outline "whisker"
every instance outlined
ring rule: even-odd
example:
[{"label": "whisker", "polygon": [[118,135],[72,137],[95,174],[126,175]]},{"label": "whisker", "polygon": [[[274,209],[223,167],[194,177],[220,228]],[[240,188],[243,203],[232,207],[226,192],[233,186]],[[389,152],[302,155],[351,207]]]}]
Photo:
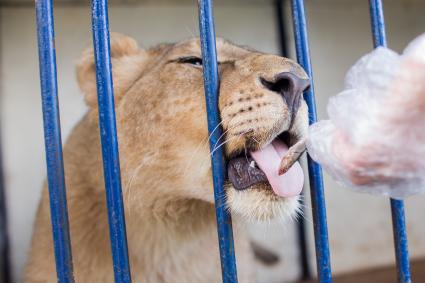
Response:
[{"label": "whisker", "polygon": [[237,138],[238,138],[238,139],[242,137],[243,134],[240,135],[234,136],[233,136],[228,139],[222,143],[217,147],[214,148],[212,152],[211,150],[210,156],[211,156],[219,149],[227,143]]},{"label": "whisker", "polygon": [[250,162],[248,160],[247,151],[248,151],[245,143],[244,146],[244,152],[247,163]]},{"label": "whisker", "polygon": [[[133,171],[129,180],[124,188],[124,192],[126,195],[126,199],[128,203],[131,201],[131,190],[135,176],[137,175],[139,171],[145,164],[146,163],[142,161]],[[130,207],[132,206],[128,206],[126,207]],[[130,210],[129,211],[130,213]]]},{"label": "whisker", "polygon": [[217,145],[221,140],[224,136],[225,135],[231,130],[235,127],[231,127],[233,128],[230,128],[223,132],[221,136],[219,137],[217,141],[214,145],[213,149],[215,149]]},{"label": "whisker", "polygon": [[243,136],[241,135],[237,135],[239,136],[234,136],[230,138],[224,142],[222,143],[212,150],[208,156],[205,156],[205,157],[201,164],[201,167],[203,167],[203,164],[209,160],[211,160],[211,158],[216,151],[222,147],[227,143],[237,138],[241,138]]},{"label": "whisker", "polygon": [[189,160],[186,163],[186,164],[185,168],[183,172],[183,176],[185,176],[186,175],[190,165],[192,163],[194,156],[198,153],[199,149],[209,141],[216,130],[219,129],[220,125],[221,125],[225,122],[229,121],[232,119],[228,120],[224,119],[217,125],[206,139],[205,138],[199,143],[194,151],[191,155]]},{"label": "whisker", "polygon": [[229,132],[229,131],[234,129],[237,125],[234,126],[226,130],[219,138],[213,148],[213,150],[216,148],[217,144],[225,134]]}]

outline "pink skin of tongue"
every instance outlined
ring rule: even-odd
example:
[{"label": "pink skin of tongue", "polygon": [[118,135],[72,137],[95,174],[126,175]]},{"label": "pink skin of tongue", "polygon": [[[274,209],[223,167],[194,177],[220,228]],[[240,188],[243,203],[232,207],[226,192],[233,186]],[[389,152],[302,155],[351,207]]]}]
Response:
[{"label": "pink skin of tongue", "polygon": [[260,150],[251,152],[251,156],[255,161],[260,169],[264,172],[275,194],[281,197],[293,197],[299,195],[302,190],[304,182],[304,174],[299,162],[295,162],[289,170],[284,174],[279,176],[279,167],[282,159],[288,150],[288,147],[280,140],[276,139],[270,144]]}]

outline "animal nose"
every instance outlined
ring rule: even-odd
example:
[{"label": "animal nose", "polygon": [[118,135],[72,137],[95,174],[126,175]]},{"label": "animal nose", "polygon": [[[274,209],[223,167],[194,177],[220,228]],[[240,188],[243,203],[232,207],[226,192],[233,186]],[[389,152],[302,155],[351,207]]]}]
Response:
[{"label": "animal nose", "polygon": [[263,78],[260,78],[262,84],[268,89],[274,92],[281,94],[293,116],[296,114],[299,107],[302,93],[307,90],[310,85],[310,79],[302,78],[295,74],[291,72],[283,72],[276,75],[272,81],[267,80]]}]

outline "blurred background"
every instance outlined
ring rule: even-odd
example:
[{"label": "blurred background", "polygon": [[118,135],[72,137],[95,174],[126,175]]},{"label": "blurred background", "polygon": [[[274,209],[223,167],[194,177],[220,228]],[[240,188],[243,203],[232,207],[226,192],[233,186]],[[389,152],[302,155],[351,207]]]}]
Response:
[{"label": "blurred background", "polygon": [[[22,0],[0,0],[0,57],[1,79],[0,102],[1,140],[11,269],[14,282],[21,282],[21,273],[26,260],[35,213],[45,177],[45,166],[35,21],[34,1]],[[333,271],[337,277],[366,271],[375,272],[394,265],[393,239],[389,201],[384,198],[354,193],[341,188],[325,175],[329,235]],[[309,24],[310,41],[319,119],[325,119],[327,99],[342,89],[344,74],[358,58],[372,49],[368,4],[368,0],[305,0]],[[145,49],[162,42],[173,42],[198,35],[197,2],[192,0],[112,0],[110,7],[110,30],[127,34],[135,38]],[[90,2],[78,0],[56,0],[54,13],[55,22],[59,93],[63,139],[87,110],[75,79],[75,64],[84,48],[91,44]],[[276,1],[264,0],[215,0],[215,15],[217,35],[241,45],[247,45],[264,52],[279,54],[281,50]],[[271,265],[258,263],[258,282],[293,282],[308,274],[301,267],[301,255],[299,244],[299,235],[296,223],[252,224],[253,238],[263,246],[279,255],[279,262]],[[402,51],[405,45],[415,37],[425,31],[425,0],[383,0],[389,46],[396,51]],[[425,259],[425,197],[413,197],[406,200],[406,214],[410,254],[415,267]],[[315,275],[315,259],[309,193],[306,187],[305,218],[308,269]],[[294,57],[290,9],[284,0],[283,14],[289,57]],[[396,282],[394,275],[392,279],[358,280],[349,282]]]}]

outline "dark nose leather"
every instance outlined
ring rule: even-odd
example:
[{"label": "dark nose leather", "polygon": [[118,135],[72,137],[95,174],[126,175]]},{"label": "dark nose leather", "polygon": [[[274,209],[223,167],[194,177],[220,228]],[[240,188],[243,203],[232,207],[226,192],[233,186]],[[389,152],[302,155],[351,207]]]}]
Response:
[{"label": "dark nose leather", "polygon": [[274,77],[273,81],[269,81],[263,78],[261,80],[262,84],[268,89],[277,93],[281,94],[287,105],[293,117],[297,112],[299,107],[302,94],[310,85],[310,79],[301,78],[293,73],[289,72],[283,72],[278,74]]}]

